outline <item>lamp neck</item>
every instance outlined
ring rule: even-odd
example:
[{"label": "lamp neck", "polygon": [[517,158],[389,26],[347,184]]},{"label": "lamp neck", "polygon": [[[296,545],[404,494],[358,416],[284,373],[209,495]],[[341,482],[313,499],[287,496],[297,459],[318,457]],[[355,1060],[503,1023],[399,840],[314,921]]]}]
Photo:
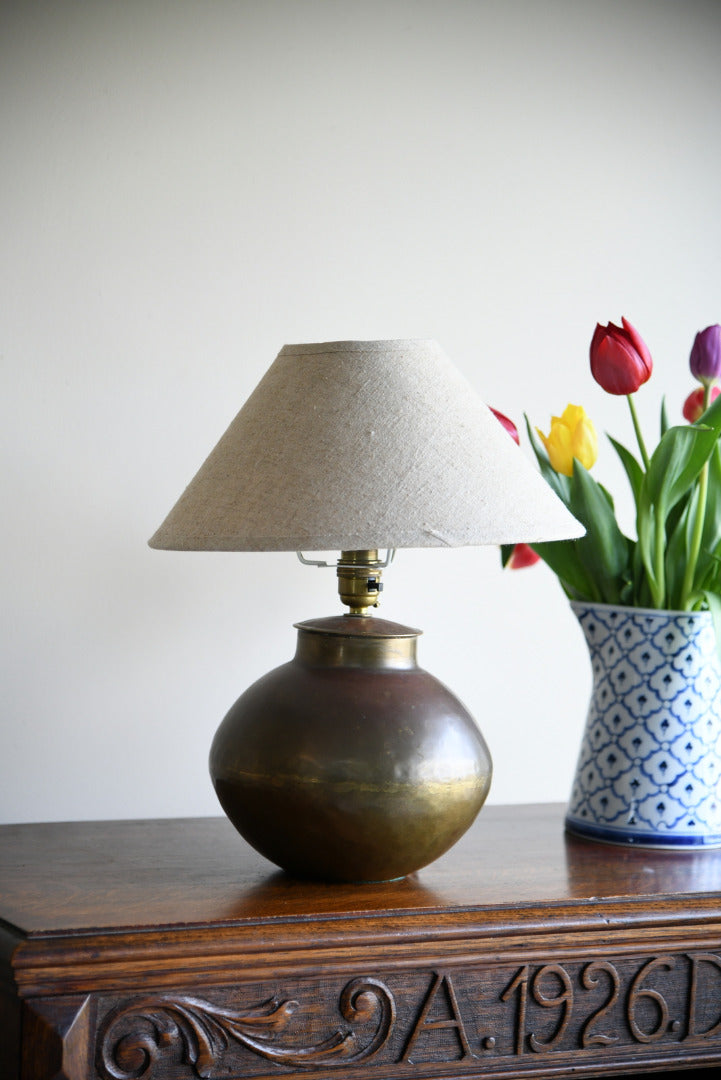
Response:
[{"label": "lamp neck", "polygon": [[377,549],[342,551],[337,564],[338,590],[342,602],[349,607],[349,614],[367,616],[371,614],[371,609],[379,606],[379,597],[383,587],[381,580],[383,562],[379,558],[379,553]]},{"label": "lamp neck", "polygon": [[347,668],[364,669],[376,672],[380,670],[409,670],[417,668],[416,647],[420,631],[381,619],[373,618],[360,618],[345,614],[296,623],[298,634],[295,661],[314,668]]}]

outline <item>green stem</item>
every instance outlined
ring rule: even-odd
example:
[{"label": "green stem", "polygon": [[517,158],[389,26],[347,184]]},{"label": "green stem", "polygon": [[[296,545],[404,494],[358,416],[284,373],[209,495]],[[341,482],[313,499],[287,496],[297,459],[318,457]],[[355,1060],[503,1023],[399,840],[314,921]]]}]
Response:
[{"label": "green stem", "polygon": [[[659,609],[665,607],[665,516],[656,506],[656,513],[653,562],[655,582],[650,583],[654,606]],[[649,456],[646,448],[632,394],[628,394],[627,398],[636,437],[644,467],[647,473],[649,466]]]},{"label": "green stem", "polygon": [[641,430],[632,394],[628,394],[627,397],[637,441],[645,469],[648,470],[649,464],[649,458]]},{"label": "green stem", "polygon": [[[708,488],[709,466],[708,460],[704,465],[699,476],[698,491],[698,499],[688,555],[683,578],[681,597],[681,610],[689,610],[691,606],[694,578],[703,535]],[[705,412],[710,403],[710,385],[704,386],[703,411]]]}]

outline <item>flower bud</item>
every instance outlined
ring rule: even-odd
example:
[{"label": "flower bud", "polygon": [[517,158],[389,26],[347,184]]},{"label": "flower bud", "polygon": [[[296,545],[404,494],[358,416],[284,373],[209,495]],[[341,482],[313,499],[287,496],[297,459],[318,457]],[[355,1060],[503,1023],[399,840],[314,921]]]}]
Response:
[{"label": "flower bud", "polygon": [[[689,394],[684,403],[682,412],[685,419],[690,423],[695,423],[703,414],[704,410],[704,387],[699,387]],[[710,388],[709,405],[714,401],[721,391],[719,387],[715,385]]]},{"label": "flower bud", "polygon": [[602,388],[609,393],[616,395],[627,395],[633,393],[650,378],[653,366],[652,357],[644,341],[635,329],[626,319],[622,317],[622,327],[618,327],[611,323],[606,327],[597,324],[590,347],[590,358],[592,375]]},{"label": "flower bud", "polygon": [[705,385],[714,382],[721,377],[721,325],[715,324],[697,333],[693,345],[690,356],[690,369],[693,376]]},{"label": "flower bud", "polygon": [[546,450],[551,465],[555,471],[568,476],[572,475],[574,458],[578,460],[586,469],[590,469],[597,459],[598,449],[597,435],[593,424],[583,407],[569,404],[564,411],[561,417],[552,417],[550,433],[546,436],[537,428],[538,434]]}]

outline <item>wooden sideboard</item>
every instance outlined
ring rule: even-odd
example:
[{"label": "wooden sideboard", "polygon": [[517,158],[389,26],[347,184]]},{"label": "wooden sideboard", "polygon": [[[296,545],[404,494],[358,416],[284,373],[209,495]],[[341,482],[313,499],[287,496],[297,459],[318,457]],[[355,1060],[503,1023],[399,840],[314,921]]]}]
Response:
[{"label": "wooden sideboard", "polygon": [[327,1077],[348,1080],[610,1076],[681,1072],[685,1078],[721,1076],[721,851],[682,853],[611,847],[565,836],[562,806],[487,807],[453,851],[414,876],[388,884],[330,885],[291,879],[248,848],[224,818],[16,825],[0,827],[0,1080],[183,1080],[197,1078]]}]

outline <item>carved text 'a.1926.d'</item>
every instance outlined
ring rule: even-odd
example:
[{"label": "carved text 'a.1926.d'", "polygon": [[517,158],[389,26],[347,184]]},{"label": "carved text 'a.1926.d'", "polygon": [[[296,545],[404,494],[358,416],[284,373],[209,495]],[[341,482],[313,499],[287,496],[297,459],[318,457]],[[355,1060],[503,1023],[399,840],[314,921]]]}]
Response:
[{"label": "carved text 'a.1926.d'", "polygon": [[507,979],[507,969],[487,969],[477,974],[477,994],[469,1001],[467,973],[436,973],[405,1043],[402,1061],[436,1060],[430,1048],[441,1032],[454,1034],[457,1058],[539,1055],[562,1052],[597,1051],[607,1047],[642,1046],[682,1040],[704,1046],[721,1039],[721,957],[709,952],[659,955],[645,960],[620,959],[524,964],[515,968]]}]

